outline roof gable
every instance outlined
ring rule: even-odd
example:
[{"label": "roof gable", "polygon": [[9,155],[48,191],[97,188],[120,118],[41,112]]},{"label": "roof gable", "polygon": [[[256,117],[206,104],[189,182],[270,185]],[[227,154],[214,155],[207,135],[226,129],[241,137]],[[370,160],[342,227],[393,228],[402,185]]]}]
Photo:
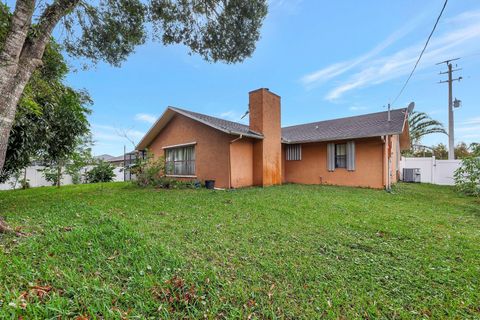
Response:
[{"label": "roof gable", "polygon": [[263,139],[263,135],[253,131],[246,125],[222,119],[178,108],[169,106],[158,120],[153,125],[137,146],[136,149],[139,150],[145,149],[149,145],[168,123],[172,119],[175,114],[179,114],[228,134],[241,135],[252,138],[259,139]]}]

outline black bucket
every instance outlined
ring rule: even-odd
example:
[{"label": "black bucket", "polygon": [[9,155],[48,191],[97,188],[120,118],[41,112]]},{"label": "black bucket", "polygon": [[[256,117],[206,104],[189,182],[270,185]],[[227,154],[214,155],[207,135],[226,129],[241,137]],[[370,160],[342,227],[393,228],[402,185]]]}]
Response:
[{"label": "black bucket", "polygon": [[208,189],[214,189],[215,187],[215,180],[206,180],[205,183],[205,187]]}]

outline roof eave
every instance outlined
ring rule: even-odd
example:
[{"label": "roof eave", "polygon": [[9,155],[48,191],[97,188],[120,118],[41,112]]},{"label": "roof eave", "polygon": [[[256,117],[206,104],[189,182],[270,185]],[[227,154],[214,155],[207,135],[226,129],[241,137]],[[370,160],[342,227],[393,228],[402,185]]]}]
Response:
[{"label": "roof eave", "polygon": [[146,141],[149,136],[163,118],[166,116],[167,112],[172,111],[174,111],[168,107],[167,107],[162,114],[155,122],[150,128],[141,140],[135,147],[135,150],[142,150],[146,148],[147,146],[151,141],[147,142]]},{"label": "roof eave", "polygon": [[282,138],[282,143],[287,144],[302,144],[307,143],[326,142],[335,141],[348,140],[352,140],[368,138],[380,137],[385,135],[389,135],[400,134],[404,131],[397,132],[399,131],[394,131],[396,132],[389,132],[381,134],[369,135],[364,136],[346,137],[341,137],[329,139],[304,140],[289,140]]},{"label": "roof eave", "polygon": [[[136,146],[136,150],[141,150],[146,148],[150,143],[152,139],[150,135],[159,123],[166,115],[169,111],[177,113],[182,115],[188,118],[201,123],[208,126],[225,133],[233,135],[243,135],[241,136],[257,139],[263,139],[263,135],[255,133],[247,133],[238,131],[230,130],[217,126],[204,120],[187,113],[177,108],[172,106],[168,106],[162,114],[152,126],[142,139]],[[157,134],[160,133],[161,129]]]}]

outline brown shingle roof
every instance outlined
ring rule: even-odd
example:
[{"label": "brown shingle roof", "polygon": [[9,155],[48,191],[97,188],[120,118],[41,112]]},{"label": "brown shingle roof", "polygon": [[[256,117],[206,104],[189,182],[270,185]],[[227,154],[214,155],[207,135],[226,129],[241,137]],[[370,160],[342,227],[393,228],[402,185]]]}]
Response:
[{"label": "brown shingle roof", "polygon": [[186,110],[175,107],[170,107],[168,108],[190,118],[198,121],[222,131],[231,134],[241,134],[249,137],[261,139],[263,138],[263,134],[250,130],[249,126],[242,124],[215,117]]},{"label": "brown shingle roof", "polygon": [[389,134],[401,134],[403,131],[407,108],[391,110],[391,122],[388,121],[388,111],[362,115],[310,123],[286,127],[282,128],[282,138],[284,143],[298,143],[322,141],[330,141],[380,136]]},{"label": "brown shingle roof", "polygon": [[[322,141],[330,141],[371,137],[381,136],[388,134],[401,134],[403,130],[407,108],[391,110],[391,121],[387,122],[387,111],[351,117],[330,120],[292,126],[282,128],[282,143],[304,143]],[[236,134],[258,139],[263,139],[263,134],[250,130],[250,126],[175,107],[168,107],[165,112],[146,134],[137,146],[138,151],[146,148],[149,144],[162,129],[171,118],[173,114],[178,113],[221,131],[231,134]]]}]

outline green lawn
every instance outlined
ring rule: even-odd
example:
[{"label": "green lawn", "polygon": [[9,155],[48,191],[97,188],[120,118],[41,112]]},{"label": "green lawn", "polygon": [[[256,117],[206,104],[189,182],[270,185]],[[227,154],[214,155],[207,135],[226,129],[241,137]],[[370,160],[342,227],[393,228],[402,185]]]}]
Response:
[{"label": "green lawn", "polygon": [[0,213],[13,227],[20,227],[31,235],[22,238],[0,235],[0,319],[36,318],[67,319],[83,315],[87,318],[261,318],[346,318],[480,318],[480,200],[457,195],[452,188],[429,185],[398,184],[391,195],[383,191],[340,187],[288,185],[263,189],[255,188],[232,191],[138,189],[130,184],[113,183],[0,192]]}]

